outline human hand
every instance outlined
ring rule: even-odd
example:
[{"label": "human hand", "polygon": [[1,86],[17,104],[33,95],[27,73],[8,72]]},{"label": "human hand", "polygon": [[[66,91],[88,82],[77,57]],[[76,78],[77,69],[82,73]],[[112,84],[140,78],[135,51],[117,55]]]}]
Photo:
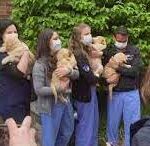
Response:
[{"label": "human hand", "polygon": [[115,84],[118,83],[119,79],[119,74],[114,74],[111,76],[107,79],[106,78],[107,83],[111,84]]},{"label": "human hand", "polygon": [[55,71],[56,75],[60,78],[68,75],[71,71],[72,70],[64,66],[62,66],[58,67]]},{"label": "human hand", "polygon": [[30,116],[26,116],[28,117],[24,117],[26,118],[24,119],[20,128],[18,128],[16,122],[11,118],[6,120],[6,123],[8,127],[9,133],[9,138],[10,136],[9,142],[9,146],[37,146],[36,142],[35,141],[35,131],[32,127],[31,129],[31,118]]},{"label": "human hand", "polygon": [[26,74],[28,67],[30,58],[29,60],[29,52],[28,51],[24,51],[24,52],[21,58],[20,59],[19,64],[18,62],[17,67],[22,73]]}]

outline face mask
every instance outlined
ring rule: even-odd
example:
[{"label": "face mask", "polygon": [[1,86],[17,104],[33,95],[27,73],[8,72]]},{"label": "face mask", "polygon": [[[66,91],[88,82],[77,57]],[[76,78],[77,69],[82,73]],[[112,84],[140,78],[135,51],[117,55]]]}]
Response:
[{"label": "face mask", "polygon": [[116,40],[115,45],[118,49],[122,49],[126,48],[127,44],[127,41],[123,43],[117,41]]},{"label": "face mask", "polygon": [[84,45],[88,45],[92,43],[92,38],[91,34],[87,35],[84,35],[82,42]]},{"label": "face mask", "polygon": [[53,40],[51,46],[50,46],[53,51],[54,52],[55,52],[61,49],[61,43],[60,39],[56,39],[58,40]]},{"label": "face mask", "polygon": [[5,43],[15,40],[17,38],[18,40],[18,33],[12,33],[10,34],[5,34],[3,38],[4,43]]}]

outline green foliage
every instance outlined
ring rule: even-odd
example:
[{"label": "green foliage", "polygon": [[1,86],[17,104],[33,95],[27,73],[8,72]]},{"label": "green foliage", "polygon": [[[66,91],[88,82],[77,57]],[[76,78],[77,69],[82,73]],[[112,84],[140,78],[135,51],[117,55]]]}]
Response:
[{"label": "green foliage", "polygon": [[12,18],[14,19],[21,29],[21,33],[22,37],[26,40],[31,49],[35,49],[37,37],[38,33],[45,28],[52,28],[58,31],[61,37],[64,46],[66,46],[73,27],[77,24],[83,22],[87,23],[91,26],[93,31],[93,35],[103,35],[107,38],[109,43],[112,39],[111,38],[112,33],[116,26],[123,25],[128,26],[131,37],[132,42],[136,44],[141,50],[144,63],[147,65],[150,61],[150,19],[150,0],[106,0],[46,0],[12,0],[14,9],[13,8]]}]

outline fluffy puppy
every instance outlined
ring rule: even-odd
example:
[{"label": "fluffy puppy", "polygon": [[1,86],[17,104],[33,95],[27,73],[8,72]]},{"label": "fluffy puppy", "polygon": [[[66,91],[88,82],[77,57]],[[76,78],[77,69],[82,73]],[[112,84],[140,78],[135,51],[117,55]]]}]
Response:
[{"label": "fluffy puppy", "polygon": [[[70,50],[66,49],[62,48],[64,49],[60,49],[57,54],[56,56],[57,58],[57,68],[61,67],[59,66],[64,66],[65,64],[65,67],[69,68],[71,72],[73,69],[73,68],[77,66],[77,63],[73,54]],[[58,99],[62,102],[67,102],[67,99],[64,98],[63,93],[66,93],[66,91],[62,91],[62,93],[57,93],[57,89],[59,89],[61,82],[65,82],[69,88],[69,86],[70,80],[66,77],[62,77],[60,78],[56,75],[55,70],[52,74],[52,78],[50,83],[53,94],[55,98],[55,103],[57,103]]]},{"label": "fluffy puppy", "polygon": [[101,58],[103,54],[103,50],[107,47],[105,38],[101,36],[96,36],[98,37],[94,37],[93,40],[93,44],[91,44],[90,48],[93,50],[97,51],[99,53],[99,57],[90,57],[90,60],[89,58],[91,66],[94,73],[97,77],[101,77],[99,76],[101,75],[103,71],[103,67],[102,63]]},{"label": "fluffy puppy", "polygon": [[2,61],[2,65],[4,65],[10,62],[17,62],[15,63],[19,62],[20,59],[25,51],[28,51],[29,53],[29,67],[27,73],[31,73],[33,64],[35,59],[33,54],[30,51],[27,45],[23,42],[18,39],[17,35],[11,35],[10,37],[6,37],[4,40],[4,44],[3,42],[1,49],[0,47],[0,52],[7,52],[8,56],[5,57]]},{"label": "fluffy puppy", "polygon": [[[126,55],[123,53],[118,53],[112,57],[111,58],[109,62],[108,62],[104,68],[103,76],[107,79],[108,79],[115,74],[119,79],[120,75],[116,72],[116,69],[120,67],[121,66],[128,68],[131,68],[131,65],[128,65],[126,64],[128,59],[127,55]],[[109,84],[108,88],[109,90],[109,95],[110,99],[112,98],[112,94],[113,88],[118,84],[116,83],[112,83],[114,84]]]}]

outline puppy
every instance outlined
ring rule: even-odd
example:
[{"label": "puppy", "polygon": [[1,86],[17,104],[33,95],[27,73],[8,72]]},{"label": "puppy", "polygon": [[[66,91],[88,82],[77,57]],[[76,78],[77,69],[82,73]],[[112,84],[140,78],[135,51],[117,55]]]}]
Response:
[{"label": "puppy", "polygon": [[[70,50],[66,49],[62,48],[64,49],[60,49],[57,54],[56,56],[57,58],[57,68],[61,66],[65,66],[64,65],[71,70],[77,66],[77,63],[73,54]],[[70,80],[66,77],[62,77],[60,78],[55,74],[55,70],[52,74],[52,78],[50,83],[53,94],[55,98],[55,103],[57,103],[59,97],[59,100],[62,102],[68,102],[66,101],[68,100],[63,97],[63,93],[59,93],[59,94],[58,96],[57,89],[60,87],[61,81],[66,83],[68,86],[69,87]],[[66,93],[66,91],[62,91],[65,93]]]},{"label": "puppy", "polygon": [[4,39],[4,44],[3,42],[1,49],[0,47],[0,52],[7,52],[8,56],[5,57],[2,61],[2,65],[4,65],[10,62],[16,62],[16,63],[20,61],[20,59],[25,51],[28,51],[29,53],[29,67],[27,72],[30,73],[31,73],[32,67],[35,60],[34,56],[30,51],[28,47],[25,43],[20,41],[16,35],[11,35],[11,37],[8,37]]},{"label": "puppy", "polygon": [[95,76],[100,77],[100,75],[101,75],[103,71],[103,67],[102,63],[101,58],[103,54],[103,50],[107,47],[105,38],[101,36],[96,36],[98,37],[94,37],[93,40],[93,44],[91,45],[91,49],[98,52],[99,53],[99,57],[95,58],[96,57],[90,57],[90,63],[93,71],[95,75]]},{"label": "puppy", "polygon": [[[119,69],[119,66],[122,66],[127,68],[131,68],[131,65],[128,65],[126,64],[128,59],[127,55],[126,55],[123,53],[118,53],[115,55],[109,60],[112,60],[108,62],[104,68],[103,76],[107,79],[108,79],[115,74],[119,79],[120,75],[116,72],[117,67],[116,69],[116,65]],[[118,84],[112,83],[114,84],[109,84],[108,88],[109,90],[109,96],[111,100],[112,98],[112,94],[113,88]]]}]

